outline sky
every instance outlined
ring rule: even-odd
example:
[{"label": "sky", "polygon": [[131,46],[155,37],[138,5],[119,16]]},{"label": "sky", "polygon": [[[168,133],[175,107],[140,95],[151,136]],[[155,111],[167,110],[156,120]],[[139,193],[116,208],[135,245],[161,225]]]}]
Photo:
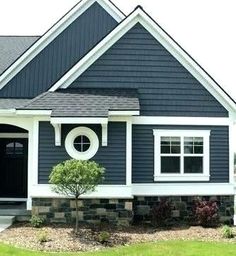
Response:
[{"label": "sky", "polygon": [[[180,44],[229,94],[236,100],[236,15],[236,0],[112,0],[125,14],[129,14],[137,5],[142,5],[145,10]],[[0,35],[41,35],[80,0],[0,0]]]}]

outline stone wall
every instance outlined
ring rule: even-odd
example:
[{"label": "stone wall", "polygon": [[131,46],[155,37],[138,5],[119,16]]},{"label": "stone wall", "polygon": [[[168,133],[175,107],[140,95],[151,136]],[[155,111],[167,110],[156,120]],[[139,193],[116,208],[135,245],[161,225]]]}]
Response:
[{"label": "stone wall", "polygon": [[[79,221],[93,224],[106,223],[117,225],[122,225],[127,226],[132,222],[133,216],[133,204],[132,200],[126,199],[84,199],[79,201]],[[38,215],[44,218],[51,223],[70,223],[74,221],[75,217],[75,201],[70,199],[43,198],[33,198],[32,203],[32,215]]]},{"label": "stone wall", "polygon": [[210,200],[215,200],[217,203],[219,208],[220,222],[229,224],[233,224],[234,206],[234,200],[233,196],[216,196],[212,197],[208,196],[195,197],[191,196],[175,196],[171,197],[135,197],[133,202],[134,208],[134,220],[133,218],[134,223],[145,223],[147,224],[152,222],[151,210],[154,205],[158,205],[161,199],[167,199],[171,204],[171,209],[172,215],[171,222],[177,222],[190,223],[193,219],[193,211],[194,203],[197,199]]},{"label": "stone wall", "polygon": [[[152,220],[151,210],[154,205],[158,205],[160,201],[163,197],[134,197],[134,199],[85,199],[79,200],[79,221],[93,224],[106,223],[117,225],[122,225],[126,226],[132,223],[145,224],[150,224]],[[212,197],[206,196],[202,197],[184,196],[165,197],[167,198],[171,203],[172,216],[169,222],[177,222],[190,223],[193,218],[193,212],[194,200],[198,199],[213,200],[217,201],[219,208],[220,219],[222,223],[230,224],[233,220],[234,208],[233,196],[218,196]],[[75,201],[70,199],[40,198],[33,198],[32,215],[38,215],[44,217],[47,221],[51,223],[55,222],[60,223],[70,223],[74,221],[75,217]]]}]

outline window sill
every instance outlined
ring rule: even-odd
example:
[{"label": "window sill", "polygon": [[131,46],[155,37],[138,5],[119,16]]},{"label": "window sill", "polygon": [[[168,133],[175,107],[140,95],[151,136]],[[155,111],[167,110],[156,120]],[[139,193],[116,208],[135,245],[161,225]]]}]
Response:
[{"label": "window sill", "polygon": [[162,175],[154,176],[154,181],[167,181],[165,182],[174,181],[181,181],[179,182],[186,181],[209,181],[210,179],[210,175],[174,175],[170,174],[172,175]]}]

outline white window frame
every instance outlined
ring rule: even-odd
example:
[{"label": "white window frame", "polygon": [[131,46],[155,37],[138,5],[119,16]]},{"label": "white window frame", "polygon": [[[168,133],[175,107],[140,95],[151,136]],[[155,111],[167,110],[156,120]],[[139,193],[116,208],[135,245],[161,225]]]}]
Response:
[{"label": "white window frame", "polygon": [[[154,181],[209,181],[210,177],[210,130],[171,130],[153,129],[154,141]],[[180,137],[181,141],[181,149],[180,158],[180,174],[176,173],[172,174],[161,173],[161,137]],[[184,173],[184,156],[188,156],[190,154],[184,154],[184,137],[202,137],[203,139],[203,173],[193,174],[188,174]],[[193,156],[197,156],[195,153]],[[200,153],[199,156],[202,156]]]},{"label": "white window frame", "polygon": [[[67,135],[65,141],[65,147],[68,154],[73,158],[77,160],[88,160],[92,158],[97,152],[99,147],[99,141],[98,137],[95,132],[91,129],[87,127],[79,127],[72,129]],[[82,136],[81,135],[87,136],[90,141],[90,147],[84,152],[79,152],[74,146],[74,141],[78,136]]]}]

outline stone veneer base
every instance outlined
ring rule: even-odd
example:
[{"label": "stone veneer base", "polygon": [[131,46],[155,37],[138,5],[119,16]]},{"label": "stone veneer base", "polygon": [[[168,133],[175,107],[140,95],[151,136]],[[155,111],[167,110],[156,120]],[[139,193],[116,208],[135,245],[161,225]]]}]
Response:
[{"label": "stone veneer base", "polygon": [[[193,217],[192,208],[193,210],[194,201],[198,198],[209,200],[216,200],[218,204],[220,217],[221,222],[230,224],[232,223],[234,212],[234,205],[233,196],[213,196],[215,197],[205,196],[200,197],[186,196],[160,197],[140,197],[140,196],[133,199],[83,199],[79,200],[79,221],[81,222],[93,224],[108,223],[114,225],[120,225],[127,226],[133,223],[151,223],[151,216],[150,212],[153,206],[158,204],[162,198],[168,198],[172,206],[172,217],[171,222],[179,222],[181,221],[187,223]],[[71,199],[45,198],[33,198],[32,215],[38,215],[45,218],[48,223],[70,223],[74,221],[75,217],[75,201]]]}]

